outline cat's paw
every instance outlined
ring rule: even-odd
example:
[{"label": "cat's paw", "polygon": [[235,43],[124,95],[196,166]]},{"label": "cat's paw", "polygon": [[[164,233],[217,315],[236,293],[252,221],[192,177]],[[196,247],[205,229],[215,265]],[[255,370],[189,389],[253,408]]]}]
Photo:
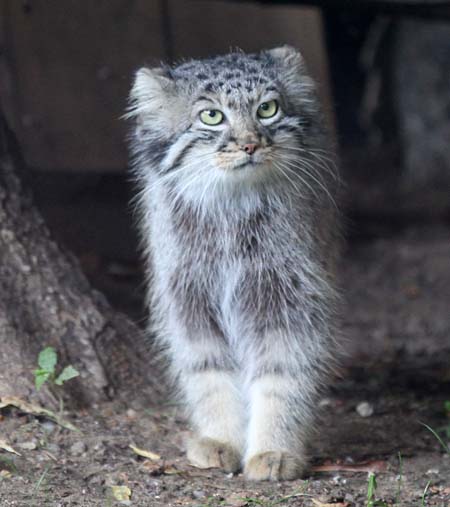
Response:
[{"label": "cat's paw", "polygon": [[248,459],[244,467],[244,474],[247,479],[252,480],[292,480],[301,476],[304,470],[304,464],[301,460],[294,456],[285,452],[277,451],[268,451],[261,453],[255,454]]},{"label": "cat's paw", "polygon": [[228,472],[237,472],[241,467],[241,457],[238,451],[229,444],[205,437],[201,438],[197,437],[193,437],[187,441],[187,457],[191,464],[200,468],[220,468]]}]

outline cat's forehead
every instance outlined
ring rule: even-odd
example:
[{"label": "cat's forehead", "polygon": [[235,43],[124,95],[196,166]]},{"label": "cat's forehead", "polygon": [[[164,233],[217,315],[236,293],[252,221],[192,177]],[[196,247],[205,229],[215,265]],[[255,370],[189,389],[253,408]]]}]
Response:
[{"label": "cat's forehead", "polygon": [[270,58],[262,54],[231,53],[230,54],[202,60],[192,60],[174,68],[171,73],[176,80],[187,85],[195,85],[195,89],[199,92],[220,92],[231,93],[236,90],[251,93],[257,87],[262,88],[274,83],[277,77],[275,66]]}]

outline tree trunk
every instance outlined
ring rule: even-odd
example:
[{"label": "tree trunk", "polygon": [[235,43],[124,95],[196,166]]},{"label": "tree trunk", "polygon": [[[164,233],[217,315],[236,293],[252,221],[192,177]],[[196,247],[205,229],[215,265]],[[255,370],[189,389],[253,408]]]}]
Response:
[{"label": "tree trunk", "polygon": [[0,109],[0,396],[11,395],[30,397],[48,398],[51,394],[44,389],[37,393],[34,387],[33,369],[37,368],[37,354],[48,344],[56,348],[61,366],[71,364],[81,373],[79,377],[67,383],[64,391],[74,403],[87,405],[116,397],[137,399],[147,402],[159,402],[165,394],[160,365],[153,355],[151,344],[140,329],[124,316],[115,312],[100,293],[92,289],[74,257],[63,251],[53,240],[39,212],[34,206],[30,191],[26,186],[24,166],[16,141]]}]

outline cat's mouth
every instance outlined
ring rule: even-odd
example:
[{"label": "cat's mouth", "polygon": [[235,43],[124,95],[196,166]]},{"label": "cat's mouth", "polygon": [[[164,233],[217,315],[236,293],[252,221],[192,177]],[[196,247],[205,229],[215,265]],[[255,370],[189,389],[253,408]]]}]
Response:
[{"label": "cat's mouth", "polygon": [[254,154],[245,154],[241,153],[238,155],[237,153],[232,156],[227,153],[219,153],[217,160],[217,166],[221,169],[231,173],[243,173],[247,171],[252,171],[264,164],[267,160],[267,154],[261,151]]},{"label": "cat's mouth", "polygon": [[236,171],[242,170],[248,167],[253,166],[259,165],[259,162],[255,161],[254,159],[250,158],[250,159],[239,162],[231,167],[231,168],[233,171],[238,170]]},{"label": "cat's mouth", "polygon": [[262,165],[266,160],[266,155],[262,153],[258,153],[253,155],[248,155],[232,162],[229,167],[229,170],[236,171],[242,171],[248,169],[250,170]]}]

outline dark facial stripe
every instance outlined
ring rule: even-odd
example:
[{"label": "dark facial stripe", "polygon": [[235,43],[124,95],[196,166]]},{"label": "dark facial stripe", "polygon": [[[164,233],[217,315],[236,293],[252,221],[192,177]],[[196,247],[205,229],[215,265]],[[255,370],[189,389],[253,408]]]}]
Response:
[{"label": "dark facial stripe", "polygon": [[278,131],[295,132],[300,132],[301,129],[299,127],[291,125],[278,125],[280,126],[276,126],[273,130],[276,132]]},{"label": "dark facial stripe", "polygon": [[178,168],[183,162],[185,158],[190,151],[198,142],[202,140],[202,138],[195,138],[191,140],[190,140],[187,145],[183,148],[176,158],[172,165],[164,171],[164,175]]},{"label": "dark facial stripe", "polygon": [[206,101],[210,101],[211,103],[212,99],[206,96],[200,95],[202,96],[197,97],[195,101],[195,103],[203,100]]},{"label": "dark facial stripe", "polygon": [[210,140],[214,138],[219,136],[221,133],[220,131],[217,131],[205,128],[197,128],[194,130],[190,129],[191,132],[200,132],[202,135],[202,139],[206,140]]},{"label": "dark facial stripe", "polygon": [[139,141],[134,141],[132,145],[132,149],[135,157],[140,160],[141,160],[143,164],[151,163],[152,164],[159,165],[163,159],[166,155],[171,143],[167,141],[157,141],[146,144]]}]

